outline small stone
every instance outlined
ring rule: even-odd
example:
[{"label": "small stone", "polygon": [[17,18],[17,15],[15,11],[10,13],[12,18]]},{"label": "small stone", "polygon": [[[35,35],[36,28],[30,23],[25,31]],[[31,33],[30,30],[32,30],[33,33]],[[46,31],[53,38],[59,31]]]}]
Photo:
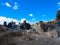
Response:
[{"label": "small stone", "polygon": [[44,39],[44,41],[47,41],[47,39]]},{"label": "small stone", "polygon": [[38,40],[38,38],[35,39]]},{"label": "small stone", "polygon": [[53,43],[53,41],[50,41],[50,43]]}]

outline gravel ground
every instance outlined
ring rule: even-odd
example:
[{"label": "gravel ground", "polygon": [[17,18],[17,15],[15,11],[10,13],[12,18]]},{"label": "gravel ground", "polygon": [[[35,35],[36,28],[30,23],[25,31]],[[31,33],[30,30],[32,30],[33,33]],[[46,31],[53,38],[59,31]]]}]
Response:
[{"label": "gravel ground", "polygon": [[6,43],[0,44],[1,45],[60,45],[60,38],[55,38],[43,37],[37,37],[32,40],[22,40],[22,38],[20,37],[13,37],[8,40],[4,42]]},{"label": "gravel ground", "polygon": [[[36,35],[32,35],[32,38],[34,39],[30,40],[24,40],[23,37],[11,37],[5,38],[7,37],[3,38],[5,37],[1,38],[0,39],[0,45],[60,45],[60,38],[56,37],[57,38],[52,37],[54,38],[50,37],[50,34],[53,34],[51,33],[47,32],[49,33],[41,33],[40,35],[34,34]],[[45,35],[48,34],[49,36]],[[57,35],[55,34],[54,34],[52,35]],[[55,33],[55,32],[54,31],[54,33]],[[31,36],[31,35],[30,34],[30,36]]]}]

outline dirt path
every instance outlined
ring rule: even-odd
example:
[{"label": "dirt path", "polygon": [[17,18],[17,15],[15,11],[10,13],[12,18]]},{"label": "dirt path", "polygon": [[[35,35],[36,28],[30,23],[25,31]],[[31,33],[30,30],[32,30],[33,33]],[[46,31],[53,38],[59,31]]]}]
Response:
[{"label": "dirt path", "polygon": [[29,41],[25,40],[21,40],[23,39],[20,37],[14,37],[10,39],[8,44],[6,45],[60,45],[60,38],[54,38],[42,37],[37,37],[32,40],[27,40]]}]

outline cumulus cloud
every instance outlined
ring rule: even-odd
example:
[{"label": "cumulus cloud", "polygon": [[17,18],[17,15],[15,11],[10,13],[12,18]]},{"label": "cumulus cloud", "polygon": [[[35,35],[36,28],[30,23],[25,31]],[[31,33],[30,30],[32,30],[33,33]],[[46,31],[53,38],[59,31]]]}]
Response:
[{"label": "cumulus cloud", "polygon": [[33,17],[33,14],[29,14],[29,16]]},{"label": "cumulus cloud", "polygon": [[60,5],[60,2],[56,3],[59,5]]},{"label": "cumulus cloud", "polygon": [[20,22],[21,22],[22,24],[25,19],[28,24],[30,22],[28,21],[24,18],[22,18]]},{"label": "cumulus cloud", "polygon": [[13,19],[14,23],[15,21],[17,25],[18,23],[20,21],[12,18],[8,18],[1,16],[0,17],[0,24],[3,24],[4,20],[5,21],[8,23],[12,21]]},{"label": "cumulus cloud", "polygon": [[14,3],[13,9],[16,10],[18,9],[18,4],[19,3],[15,2]]},{"label": "cumulus cloud", "polygon": [[18,8],[18,3],[16,2],[14,2],[14,6],[13,6],[8,2],[4,2],[6,3],[2,3],[2,5],[6,5],[5,6],[13,8],[15,10],[19,9]]},{"label": "cumulus cloud", "polygon": [[7,2],[4,4],[8,7],[11,7],[11,5]]},{"label": "cumulus cloud", "polygon": [[13,9],[16,10],[18,9],[18,4],[19,3],[15,2],[14,3]]},{"label": "cumulus cloud", "polygon": [[20,22],[23,23],[24,20],[27,20],[24,18],[22,18]]},{"label": "cumulus cloud", "polygon": [[22,24],[25,19],[27,23],[33,24],[35,22],[31,21],[33,22],[27,20],[26,18],[22,18],[20,21]]},{"label": "cumulus cloud", "polygon": [[26,22],[31,24],[31,22],[30,22],[24,18],[23,18],[20,20],[15,19],[11,18],[3,17],[5,16],[0,16],[0,24],[3,24],[5,20],[7,23],[7,24],[12,21],[17,23],[16,24],[20,23],[19,22],[23,23],[24,20],[26,20]]},{"label": "cumulus cloud", "polygon": [[19,9],[18,8],[18,6],[16,5],[12,8],[15,10]]}]

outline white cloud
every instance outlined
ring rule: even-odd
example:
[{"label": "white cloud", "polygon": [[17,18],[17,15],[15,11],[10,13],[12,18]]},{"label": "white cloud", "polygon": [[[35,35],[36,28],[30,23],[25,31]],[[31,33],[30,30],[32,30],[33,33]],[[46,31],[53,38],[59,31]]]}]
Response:
[{"label": "white cloud", "polygon": [[4,4],[8,7],[11,7],[11,5],[7,2]]},{"label": "white cloud", "polygon": [[24,20],[27,20],[24,18],[22,18],[20,22],[23,23]]},{"label": "white cloud", "polygon": [[33,14],[29,14],[29,16],[33,17]]},{"label": "white cloud", "polygon": [[16,10],[18,9],[18,4],[19,3],[15,2],[14,3],[13,9]]},{"label": "white cloud", "polygon": [[30,22],[24,18],[23,18],[20,20],[15,19],[11,18],[3,17],[5,16],[0,16],[0,24],[4,25],[3,24],[5,20],[7,23],[7,24],[12,21],[16,22],[16,24],[20,23],[18,22],[23,23],[23,22],[25,19],[27,23],[34,24]]},{"label": "white cloud", "polygon": [[22,18],[20,22],[21,22],[22,24],[25,19],[28,24],[30,22],[28,21],[24,18]]},{"label": "white cloud", "polygon": [[27,23],[34,24],[36,22],[26,20],[26,18],[22,18],[20,21],[22,24],[25,19]]},{"label": "white cloud", "polygon": [[3,24],[4,20],[5,21],[8,23],[12,21],[13,19],[14,23],[15,21],[17,25],[18,23],[20,21],[12,18],[8,18],[1,16],[0,17],[0,24]]},{"label": "white cloud", "polygon": [[15,10],[19,9],[18,8],[18,6],[16,5],[12,8]]},{"label": "white cloud", "polygon": [[13,8],[15,10],[19,9],[18,8],[18,3],[16,2],[14,2],[14,6],[13,7],[10,3],[6,2],[4,3],[2,3],[2,5],[6,5],[5,6]]},{"label": "white cloud", "polygon": [[60,2],[56,3],[59,5],[60,5]]}]

